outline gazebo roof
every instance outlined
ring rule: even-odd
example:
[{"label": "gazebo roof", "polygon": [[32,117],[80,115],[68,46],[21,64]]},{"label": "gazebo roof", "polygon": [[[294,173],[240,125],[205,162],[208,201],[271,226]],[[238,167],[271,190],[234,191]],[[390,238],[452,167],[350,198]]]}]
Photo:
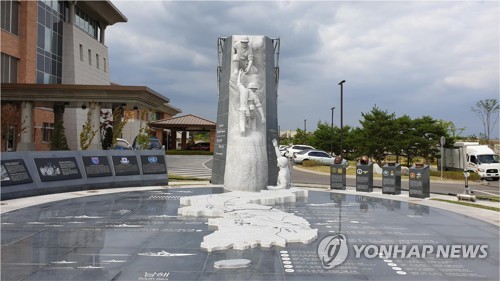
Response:
[{"label": "gazebo roof", "polygon": [[159,120],[152,122],[152,126],[156,127],[177,129],[189,131],[209,130],[216,127],[216,123],[212,121],[190,114],[186,115],[175,117]]}]

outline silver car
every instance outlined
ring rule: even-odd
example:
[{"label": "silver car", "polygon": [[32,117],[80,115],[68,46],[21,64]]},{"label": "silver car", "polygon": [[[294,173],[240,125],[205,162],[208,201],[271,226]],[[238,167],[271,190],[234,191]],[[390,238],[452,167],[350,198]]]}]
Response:
[{"label": "silver car", "polygon": [[334,158],[324,151],[318,150],[304,150],[302,151],[294,154],[294,155],[293,159],[295,163],[300,164],[301,164],[306,161],[313,161],[311,160],[317,161],[323,164],[324,165],[330,165],[334,163]]},{"label": "silver car", "polygon": [[291,158],[293,158],[294,154],[299,152],[302,151],[306,150],[315,149],[314,147],[306,145],[292,145],[291,147],[287,148],[287,150],[284,154],[283,156]]}]

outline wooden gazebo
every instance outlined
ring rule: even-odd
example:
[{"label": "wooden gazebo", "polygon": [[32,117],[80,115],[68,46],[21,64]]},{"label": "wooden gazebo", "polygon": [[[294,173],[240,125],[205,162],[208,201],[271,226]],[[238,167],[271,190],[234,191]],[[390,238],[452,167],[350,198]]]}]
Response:
[{"label": "wooden gazebo", "polygon": [[187,146],[186,137],[186,133],[190,131],[194,132],[195,131],[210,131],[210,151],[213,152],[214,150],[215,138],[216,127],[216,123],[212,121],[190,114],[182,116],[174,117],[155,121],[151,123],[151,126],[158,129],[167,129],[171,131],[168,142],[167,149],[175,149],[176,139],[177,132],[182,132],[181,143],[181,148],[186,150]]}]

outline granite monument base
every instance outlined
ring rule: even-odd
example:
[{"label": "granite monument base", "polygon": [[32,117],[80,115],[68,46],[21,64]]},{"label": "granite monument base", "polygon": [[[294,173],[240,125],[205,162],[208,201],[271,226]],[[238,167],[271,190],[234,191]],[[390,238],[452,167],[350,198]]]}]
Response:
[{"label": "granite monument base", "polygon": [[[133,281],[152,280],[158,281],[193,280],[397,280],[499,280],[499,231],[498,226],[447,211],[401,201],[309,190],[308,197],[285,203],[272,205],[273,209],[294,214],[308,221],[313,229],[318,229],[318,239],[308,244],[290,243],[285,246],[257,247],[244,250],[231,249],[208,252],[200,247],[204,237],[214,232],[207,223],[208,217],[186,217],[178,214],[181,199],[187,196],[219,194],[224,192],[222,187],[208,188],[184,188],[99,195],[60,201],[33,206],[2,214],[1,243],[2,249],[1,280],[100,280]],[[324,239],[339,234],[345,235],[348,254],[342,263],[327,269],[318,255],[318,247]],[[424,257],[409,252],[412,245],[444,249],[441,256],[429,253]],[[374,251],[392,246],[409,247],[393,257]],[[464,253],[461,247],[478,246],[488,246],[477,251],[475,257],[455,258]],[[221,264],[245,264],[239,268],[220,268]],[[451,251],[452,245],[461,245],[458,251]],[[478,257],[486,252],[486,256]]]}]

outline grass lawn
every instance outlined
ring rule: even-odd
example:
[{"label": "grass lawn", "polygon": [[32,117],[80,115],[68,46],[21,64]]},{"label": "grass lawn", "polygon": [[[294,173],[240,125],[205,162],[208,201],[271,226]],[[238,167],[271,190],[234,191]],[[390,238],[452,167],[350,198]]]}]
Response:
[{"label": "grass lawn", "polygon": [[461,205],[467,206],[484,209],[500,212],[500,208],[491,206],[487,206],[473,203],[467,202],[450,200],[433,198],[432,200],[444,202]]}]

